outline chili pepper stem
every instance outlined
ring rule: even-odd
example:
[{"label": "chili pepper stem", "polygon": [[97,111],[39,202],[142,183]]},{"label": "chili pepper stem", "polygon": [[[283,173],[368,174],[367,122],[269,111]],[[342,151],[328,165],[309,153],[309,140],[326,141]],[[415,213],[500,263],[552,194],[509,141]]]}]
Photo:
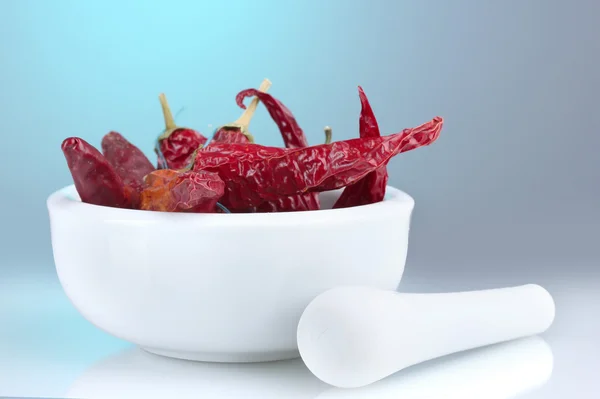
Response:
[{"label": "chili pepper stem", "polygon": [[330,144],[332,141],[332,128],[328,126],[325,126],[324,130],[325,136],[325,144]]},{"label": "chili pepper stem", "polygon": [[167,101],[166,97],[164,93],[159,94],[159,99],[161,106],[162,110],[165,124],[165,131],[168,131],[176,128],[177,127],[175,123],[174,119]]}]

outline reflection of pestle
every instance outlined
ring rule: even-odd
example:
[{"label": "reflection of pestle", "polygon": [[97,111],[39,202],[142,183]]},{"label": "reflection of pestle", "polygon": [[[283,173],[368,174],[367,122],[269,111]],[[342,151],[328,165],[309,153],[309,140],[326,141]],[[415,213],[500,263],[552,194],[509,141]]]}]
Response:
[{"label": "reflection of pestle", "polygon": [[368,386],[354,389],[332,388],[319,395],[316,399],[369,399],[373,398],[416,399],[509,399],[541,387],[548,381],[552,373],[553,363],[552,351],[546,342],[540,337],[535,336],[490,346],[441,358],[403,370],[397,374]]},{"label": "reflection of pestle", "polygon": [[298,328],[298,344],[300,353],[307,367],[321,380],[335,386],[344,388],[364,386],[379,380],[409,366],[431,359],[461,351],[540,333],[546,330],[553,322],[555,309],[553,300],[546,290],[536,284],[517,287],[454,293],[426,294],[408,294],[363,287],[338,287],[321,294],[310,303],[301,317]]},{"label": "reflection of pestle", "polygon": [[183,399],[190,398],[250,398],[273,399],[287,398],[294,399],[313,399],[329,387],[313,376],[300,359],[259,363],[238,364],[234,363],[206,363],[167,358],[150,354],[138,348],[134,348],[110,357],[94,365],[84,372],[70,387],[67,397],[92,399],[171,398]]}]

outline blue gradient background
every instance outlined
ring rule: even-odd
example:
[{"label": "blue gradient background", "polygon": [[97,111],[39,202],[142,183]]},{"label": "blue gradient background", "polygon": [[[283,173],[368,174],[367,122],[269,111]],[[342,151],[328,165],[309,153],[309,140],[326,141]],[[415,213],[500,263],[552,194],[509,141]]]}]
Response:
[{"label": "blue gradient background", "polygon": [[[7,292],[18,291],[16,280],[32,285],[55,279],[45,199],[51,192],[72,182],[59,146],[67,136],[81,136],[96,146],[107,131],[117,129],[154,159],[152,144],[163,123],[157,96],[164,90],[174,111],[185,107],[177,122],[210,133],[209,125],[217,126],[240,116],[233,97],[241,89],[258,86],[264,77],[274,82],[270,91],[293,111],[312,144],[323,142],[322,126],[332,125],[335,139],[357,137],[359,104],[356,85],[363,85],[385,134],[443,115],[446,127],[435,145],[398,156],[390,162],[390,183],[410,193],[416,201],[405,282],[414,290],[466,289],[536,282],[547,285],[557,297],[557,340],[577,325],[579,351],[588,353],[598,345],[591,341],[592,319],[584,319],[578,297],[584,291],[597,304],[600,210],[600,120],[597,116],[600,81],[599,1],[587,0],[573,2],[532,0],[528,1],[245,1],[201,2],[0,0],[0,114],[1,118],[0,273],[5,304],[35,308],[35,298],[8,296]],[[251,129],[259,142],[279,145],[280,135],[266,111],[260,107]],[[102,334],[80,320],[72,323],[90,334]],[[562,352],[567,359],[573,352],[564,344]]]}]

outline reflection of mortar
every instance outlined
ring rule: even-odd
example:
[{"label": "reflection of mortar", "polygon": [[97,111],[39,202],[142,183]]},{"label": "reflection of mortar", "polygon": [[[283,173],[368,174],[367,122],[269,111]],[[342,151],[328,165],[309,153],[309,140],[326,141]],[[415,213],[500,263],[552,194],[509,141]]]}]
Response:
[{"label": "reflection of mortar", "polygon": [[358,285],[395,291],[401,279],[407,254],[409,226],[414,203],[412,197],[388,185],[385,200],[378,203],[342,209],[330,209],[343,190],[320,193],[322,211],[240,214],[186,214],[119,209],[82,203],[72,185],[51,195],[48,201],[54,258],[60,282],[70,300],[86,319],[112,335],[162,355],[195,360],[237,362],[276,360],[298,357],[296,335],[299,319],[306,306],[320,293],[337,286]]},{"label": "reflection of mortar", "polygon": [[193,362],[156,356],[134,348],[108,358],[91,367],[73,383],[67,395],[70,398],[102,399],[165,398],[258,398],[262,399],[303,398],[312,399],[328,387],[309,372],[300,359],[274,362],[239,364]]},{"label": "reflection of mortar", "polygon": [[553,367],[553,355],[550,347],[541,337],[535,336],[449,356],[411,367],[369,386],[353,389],[345,389],[331,388],[318,395],[317,399],[365,399],[370,398],[419,399],[508,399],[540,387],[548,381],[551,376]]}]

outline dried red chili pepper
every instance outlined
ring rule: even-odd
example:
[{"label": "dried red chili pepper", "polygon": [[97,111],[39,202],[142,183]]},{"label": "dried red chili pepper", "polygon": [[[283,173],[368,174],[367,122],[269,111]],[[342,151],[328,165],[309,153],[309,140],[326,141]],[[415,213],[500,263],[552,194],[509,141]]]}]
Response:
[{"label": "dried red chili pepper", "polygon": [[[318,194],[317,192],[308,192],[310,193],[299,194],[285,197],[281,197],[276,200],[266,201],[256,207],[256,212],[283,212],[304,211],[319,210],[321,206]],[[330,144],[332,140],[332,129],[328,126],[324,127],[325,137],[325,144]]]},{"label": "dried red chili pepper", "polygon": [[[217,128],[209,144],[222,143],[253,143],[254,139],[248,130],[252,118],[258,106],[259,100],[258,98],[254,98],[239,118],[234,122]],[[271,83],[268,79],[264,79],[259,88],[259,92],[266,92],[270,88]]]},{"label": "dried red chili pepper", "polygon": [[241,144],[246,143],[250,143],[249,138],[238,130],[232,130],[234,129],[229,130],[225,128],[218,128],[215,132],[209,144],[210,145],[217,143],[236,143]]},{"label": "dried red chili pepper", "polygon": [[312,192],[326,191],[341,188],[354,183],[380,167],[386,165],[390,158],[400,153],[430,144],[438,138],[444,119],[437,117],[431,121],[412,129],[405,129],[399,133],[381,137],[353,139],[310,147],[290,149],[263,146],[255,144],[234,144],[209,146],[204,151],[198,151],[193,167],[195,171],[205,170],[217,173],[227,184],[226,196],[229,204],[236,209],[256,207],[266,200],[276,200],[281,197]]},{"label": "dried red chili pepper", "polygon": [[[320,210],[320,200],[317,192],[308,192],[310,193],[299,194],[285,197],[281,197],[276,200],[266,201],[256,207],[256,212],[286,212],[303,211]],[[332,131],[330,127],[326,126],[324,130],[325,134],[325,144],[330,144],[332,140]]]},{"label": "dried red chili pepper", "polygon": [[[272,212],[288,212],[293,211],[316,210],[321,208],[318,202],[318,193],[311,193],[297,194],[290,196],[281,196],[277,198],[269,200],[264,200],[259,204],[255,206],[249,206],[236,198],[236,193],[235,185],[229,187],[230,182],[226,181],[227,188],[223,197],[220,201],[222,205],[231,212],[237,213]],[[267,158],[272,150],[276,154],[287,151],[285,149],[276,147],[268,147],[248,144],[247,146],[235,145],[228,145],[229,143],[218,143],[203,148],[200,152],[209,153],[216,153],[230,157],[238,157],[241,161],[247,156],[252,156],[255,150],[264,152]],[[203,155],[197,155],[197,159]],[[233,195],[232,199],[229,195]]]},{"label": "dried red chili pepper", "polygon": [[[303,211],[318,210],[321,208],[318,192],[308,192],[310,193],[299,194],[291,196],[278,198],[277,200],[267,201],[264,202],[256,208],[256,212],[284,212]],[[330,144],[332,140],[332,129],[328,126],[324,127],[325,139],[325,144]]]},{"label": "dried red chili pepper", "polygon": [[141,209],[166,212],[190,212],[213,213],[217,211],[217,203],[224,193],[225,184],[217,174],[205,171],[195,172],[191,171],[181,172],[170,170],[158,170],[149,174],[146,179],[147,187],[141,192]]},{"label": "dried red chili pepper", "polygon": [[158,168],[182,169],[189,165],[193,160],[193,154],[195,150],[207,142],[207,138],[199,132],[189,128],[182,127],[178,127],[175,123],[165,95],[161,94],[159,98],[165,122],[165,131],[159,136],[155,147],[155,151],[158,157]]},{"label": "dried red chili pepper", "polygon": [[281,197],[275,200],[265,201],[256,207],[255,211],[260,213],[281,212],[292,212],[301,211],[320,210],[320,203],[318,193],[310,193],[300,194],[289,196]]},{"label": "dried red chili pepper", "polygon": [[[383,201],[385,195],[388,178],[387,166],[385,165],[370,173],[357,182],[345,188],[341,195],[333,206],[334,209],[364,205]],[[361,106],[361,111],[359,119],[359,132],[361,138],[365,138],[380,137],[380,132],[376,118],[366,95],[361,87],[358,87]]]},{"label": "dried red chili pepper", "polygon": [[[300,148],[309,146],[307,140],[302,130],[290,110],[281,102],[269,94],[252,89],[248,89],[240,92],[236,97],[236,102],[242,109],[246,108],[243,102],[246,97],[253,96],[263,102],[271,117],[277,125],[282,136],[286,148]],[[320,209],[320,203],[317,193],[306,193],[285,197],[281,197],[277,199],[269,201],[265,201],[256,208],[256,212],[286,212],[295,211],[316,210]],[[326,141],[329,139],[326,134]]]},{"label": "dried red chili pepper", "polygon": [[77,191],[80,197],[82,202],[98,205],[121,208],[132,208],[132,203],[131,198],[132,192],[124,185],[123,181],[105,157],[94,147],[83,139],[75,137],[66,138],[62,143],[61,148],[65,157]]},{"label": "dried red chili pepper", "polygon": [[238,93],[236,97],[236,102],[241,108],[245,109],[246,107],[243,102],[246,97],[253,96],[258,97],[267,109],[270,115],[280,130],[286,148],[296,148],[307,147],[308,143],[304,134],[290,110],[282,103],[269,94],[260,91],[255,89],[247,89]]},{"label": "dried red chili pepper", "polygon": [[[298,194],[290,196],[282,196],[274,200],[268,200],[263,202],[254,209],[254,212],[262,213],[283,212],[305,211],[312,210],[320,210],[320,202],[318,193],[314,192],[308,192],[310,193]],[[234,209],[232,204],[227,205]]]},{"label": "dried red chili pepper", "polygon": [[145,176],[156,169],[141,150],[127,140],[120,133],[112,131],[105,135],[102,140],[101,145],[103,155],[123,181],[124,184],[130,186],[139,191],[143,190]]}]

